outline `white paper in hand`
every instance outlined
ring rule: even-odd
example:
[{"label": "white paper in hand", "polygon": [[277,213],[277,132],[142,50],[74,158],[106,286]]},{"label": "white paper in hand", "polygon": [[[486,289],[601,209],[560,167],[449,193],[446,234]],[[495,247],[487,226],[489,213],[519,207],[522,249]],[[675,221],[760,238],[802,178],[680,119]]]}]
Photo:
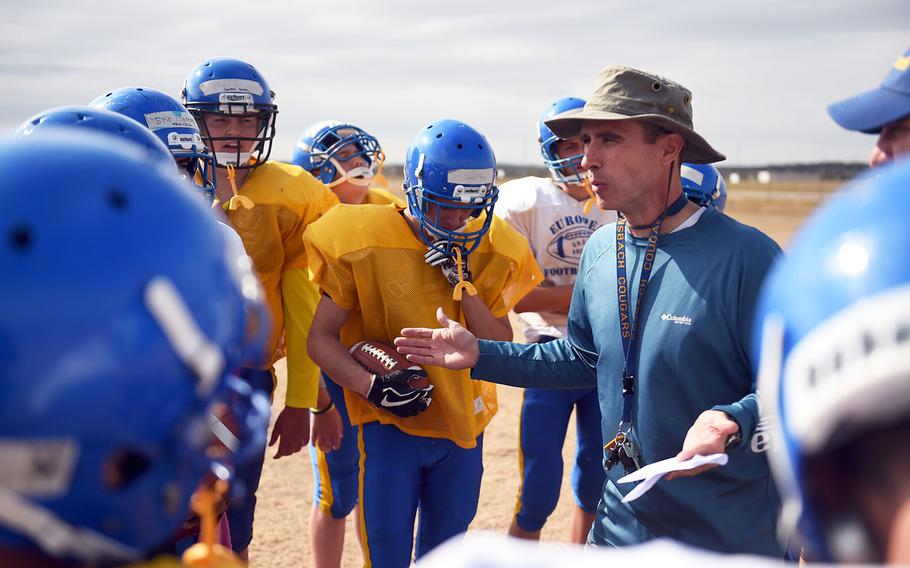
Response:
[{"label": "white paper in hand", "polygon": [[622,502],[627,503],[635,500],[652,488],[663,476],[670,472],[690,470],[704,465],[711,464],[722,466],[728,464],[729,456],[725,453],[718,453],[706,456],[697,455],[688,460],[679,461],[674,457],[650,464],[619,479],[616,483],[629,483],[637,481],[642,482],[623,498]]}]

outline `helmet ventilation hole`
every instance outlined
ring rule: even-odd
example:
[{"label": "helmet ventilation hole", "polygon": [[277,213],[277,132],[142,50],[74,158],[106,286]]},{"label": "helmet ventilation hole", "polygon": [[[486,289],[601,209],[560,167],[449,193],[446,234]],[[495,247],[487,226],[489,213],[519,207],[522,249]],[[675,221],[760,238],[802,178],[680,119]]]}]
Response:
[{"label": "helmet ventilation hole", "polygon": [[436,133],[436,138],[438,139],[443,137],[443,134],[442,133],[438,133],[437,135]]},{"label": "helmet ventilation hole", "polygon": [[108,205],[113,209],[120,211],[126,210],[129,201],[126,195],[122,190],[115,188],[108,190],[107,197]]},{"label": "helmet ventilation hole", "polygon": [[464,148],[463,147],[463,146],[460,142],[458,145],[457,143],[457,148],[460,149]]},{"label": "helmet ventilation hole", "polygon": [[12,248],[18,250],[25,250],[30,248],[33,240],[32,233],[29,227],[25,226],[16,226],[9,233],[9,241]]}]

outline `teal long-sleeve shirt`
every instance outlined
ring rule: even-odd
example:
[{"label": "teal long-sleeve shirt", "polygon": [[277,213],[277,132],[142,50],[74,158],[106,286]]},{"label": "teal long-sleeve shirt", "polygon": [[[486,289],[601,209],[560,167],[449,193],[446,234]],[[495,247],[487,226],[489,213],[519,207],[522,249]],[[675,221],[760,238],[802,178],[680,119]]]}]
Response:
[{"label": "teal long-sleeve shirt", "polygon": [[[701,412],[711,409],[726,411],[740,426],[743,442],[729,450],[729,464],[695,477],[659,482],[650,492],[629,504],[620,502],[635,484],[616,484],[624,469],[619,465],[610,470],[591,536],[596,544],[623,546],[665,536],[693,545],[720,551],[782,556],[775,529],[779,503],[764,453],[765,445],[752,438],[760,426],[750,350],[753,318],[759,289],[774,259],[781,253],[779,247],[763,233],[709,209],[692,226],[660,237],[654,265],[640,314],[639,332],[632,363],[637,367],[633,412],[634,438],[647,464],[677,455],[689,429]],[[594,232],[583,251],[570,308],[567,338],[543,344],[526,345],[481,340],[479,360],[472,377],[514,386],[551,388],[598,387],[604,441],[616,435],[622,408],[621,382],[623,363],[617,303],[614,223]],[[626,234],[626,257],[633,314],[646,240]]]}]

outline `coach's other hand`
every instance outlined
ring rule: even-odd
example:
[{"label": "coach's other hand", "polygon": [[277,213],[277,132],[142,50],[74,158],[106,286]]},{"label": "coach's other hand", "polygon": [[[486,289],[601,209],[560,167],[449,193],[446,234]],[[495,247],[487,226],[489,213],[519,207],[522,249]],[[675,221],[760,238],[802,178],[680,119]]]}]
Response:
[{"label": "coach's other hand", "polygon": [[[689,430],[683,444],[682,451],[676,456],[678,461],[684,461],[690,459],[696,455],[708,455],[725,452],[731,436],[739,434],[739,425],[724,412],[715,410],[708,410],[701,413]],[[669,480],[681,477],[694,476],[717,467],[713,463],[689,470],[666,474],[665,479]]]},{"label": "coach's other hand", "polygon": [[478,341],[475,336],[459,323],[449,318],[440,307],[437,311],[437,321],[444,327],[435,329],[423,328],[405,328],[401,330],[401,335],[393,340],[398,352],[406,356],[408,360],[421,365],[432,365],[456,370],[472,368],[476,365],[479,355]]}]

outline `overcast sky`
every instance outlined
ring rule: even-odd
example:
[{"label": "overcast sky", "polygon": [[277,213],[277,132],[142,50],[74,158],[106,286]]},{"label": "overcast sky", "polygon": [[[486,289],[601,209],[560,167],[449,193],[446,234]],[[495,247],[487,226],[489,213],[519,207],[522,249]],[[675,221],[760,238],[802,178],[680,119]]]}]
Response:
[{"label": "overcast sky", "polygon": [[99,0],[36,0],[5,4],[0,29],[0,126],[7,133],[31,115],[56,105],[82,104],[112,89],[128,85],[153,87],[177,95],[190,68],[212,55],[236,57],[252,62],[271,84],[280,110],[274,158],[289,158],[298,135],[312,122],[332,118],[356,123],[377,136],[391,161],[400,162],[411,138],[425,124],[440,117],[466,120],[489,138],[501,163],[537,163],[536,120],[551,101],[564,96],[588,97],[598,70],[609,63],[635,66],[675,80],[692,90],[696,129],[736,165],[829,160],[864,161],[875,137],[840,130],[825,113],[826,104],[878,85],[894,61],[910,44],[910,21],[905,0],[752,0],[714,1],[504,0],[413,1],[409,0],[304,0],[107,2]]}]

